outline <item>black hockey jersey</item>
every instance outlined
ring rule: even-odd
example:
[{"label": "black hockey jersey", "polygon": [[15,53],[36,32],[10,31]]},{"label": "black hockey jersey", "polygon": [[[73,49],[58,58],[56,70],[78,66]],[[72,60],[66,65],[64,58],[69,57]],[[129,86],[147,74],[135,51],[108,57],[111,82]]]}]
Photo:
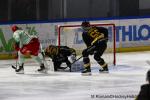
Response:
[{"label": "black hockey jersey", "polygon": [[76,51],[72,48],[70,48],[66,46],[57,46],[52,45],[48,46],[45,50],[45,54],[51,58],[53,59],[58,58],[58,59],[62,57],[66,57],[71,55],[75,55],[76,57]]},{"label": "black hockey jersey", "polygon": [[106,43],[108,39],[108,29],[107,29],[103,27],[91,27],[87,32],[83,32],[82,36],[83,40],[87,46],[87,47],[91,46],[92,43],[97,41],[99,39],[106,39]]}]

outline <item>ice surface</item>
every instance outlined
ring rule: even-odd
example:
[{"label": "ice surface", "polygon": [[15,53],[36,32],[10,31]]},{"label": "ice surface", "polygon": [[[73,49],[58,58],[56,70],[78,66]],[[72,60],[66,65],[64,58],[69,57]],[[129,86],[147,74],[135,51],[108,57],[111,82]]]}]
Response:
[{"label": "ice surface", "polygon": [[39,69],[38,65],[37,65],[30,63],[25,64],[25,73],[26,74],[22,75],[15,74],[14,70],[11,68],[11,64],[15,64],[15,60],[1,60],[0,63],[0,100],[115,100],[134,100],[134,98],[133,97],[139,93],[140,87],[142,84],[146,83],[145,78],[146,73],[150,67],[145,61],[150,60],[150,52],[135,52],[133,53],[117,53],[117,65],[115,66],[109,66],[110,72],[109,74],[105,73],[98,73],[99,66],[95,63],[92,63],[92,76],[81,76],[80,72],[49,72],[49,74],[44,74],[36,73],[35,70]]}]

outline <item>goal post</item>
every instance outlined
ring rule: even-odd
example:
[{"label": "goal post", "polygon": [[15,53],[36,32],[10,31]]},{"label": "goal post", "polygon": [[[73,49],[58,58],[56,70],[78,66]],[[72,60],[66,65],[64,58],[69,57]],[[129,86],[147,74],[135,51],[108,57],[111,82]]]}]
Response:
[{"label": "goal post", "polygon": [[[82,31],[81,25],[57,25],[58,36],[57,37],[57,45],[59,46],[64,45],[62,46],[67,46],[75,49],[77,53],[77,55],[80,55],[81,57],[82,50],[86,48],[85,44],[82,39],[82,35],[83,29]],[[109,23],[104,23],[102,24],[91,24],[91,26],[102,27],[104,27],[108,29],[108,39],[107,48],[103,55],[104,55],[104,59],[107,60],[105,61],[114,65],[116,65],[116,35],[115,24]]]}]

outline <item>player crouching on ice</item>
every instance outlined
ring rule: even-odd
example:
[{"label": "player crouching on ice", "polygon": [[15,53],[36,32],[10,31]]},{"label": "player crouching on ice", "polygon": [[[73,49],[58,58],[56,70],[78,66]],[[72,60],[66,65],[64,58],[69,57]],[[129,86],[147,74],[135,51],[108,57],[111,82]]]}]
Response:
[{"label": "player crouching on ice", "polygon": [[97,62],[102,68],[103,69],[99,69],[99,72],[108,72],[108,66],[105,62],[103,58],[101,58],[101,57],[106,49],[107,48],[108,34],[108,29],[107,29],[103,27],[99,27],[91,26],[89,22],[82,22],[81,26],[82,26],[83,31],[82,36],[83,40],[85,43],[87,47],[87,48],[83,50],[82,55],[83,55],[84,69],[82,72],[82,75],[91,75],[91,68],[89,56],[90,54],[94,54],[94,58]]},{"label": "player crouching on ice", "polygon": [[47,71],[47,68],[45,68],[43,58],[43,56],[40,52],[39,54],[40,48],[40,43],[37,37],[33,35],[28,34],[27,32],[23,30],[19,27],[14,25],[14,26],[11,27],[13,32],[14,32],[13,35],[13,37],[15,41],[15,46],[14,44],[15,49],[18,53],[18,58],[19,68],[15,70],[17,74],[18,73],[23,74],[24,72],[24,59],[25,61],[24,57],[25,55],[29,55],[35,60],[39,63],[40,67],[41,68],[36,71],[44,73]]},{"label": "player crouching on ice", "polygon": [[[76,59],[76,51],[72,48],[70,48],[66,46],[59,46],[49,45],[44,51],[46,56],[50,57],[52,60],[54,67],[54,71],[58,71],[58,69],[64,69],[68,67],[69,67],[70,68],[70,72],[71,72],[71,63],[68,59],[69,55],[70,56],[73,63]],[[67,67],[61,67],[61,64],[65,62],[67,66]]]}]

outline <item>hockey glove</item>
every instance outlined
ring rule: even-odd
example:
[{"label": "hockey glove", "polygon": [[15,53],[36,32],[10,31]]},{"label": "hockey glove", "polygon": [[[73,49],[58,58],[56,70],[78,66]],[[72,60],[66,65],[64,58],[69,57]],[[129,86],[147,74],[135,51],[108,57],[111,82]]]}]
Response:
[{"label": "hockey glove", "polygon": [[101,34],[101,35],[97,37],[92,41],[91,45],[93,45],[99,40],[103,39],[104,38],[104,34]]},{"label": "hockey glove", "polygon": [[107,43],[108,39],[106,38],[102,38],[104,39],[98,39],[95,43],[94,41],[93,45],[97,46],[100,45],[104,45],[102,44]]}]

